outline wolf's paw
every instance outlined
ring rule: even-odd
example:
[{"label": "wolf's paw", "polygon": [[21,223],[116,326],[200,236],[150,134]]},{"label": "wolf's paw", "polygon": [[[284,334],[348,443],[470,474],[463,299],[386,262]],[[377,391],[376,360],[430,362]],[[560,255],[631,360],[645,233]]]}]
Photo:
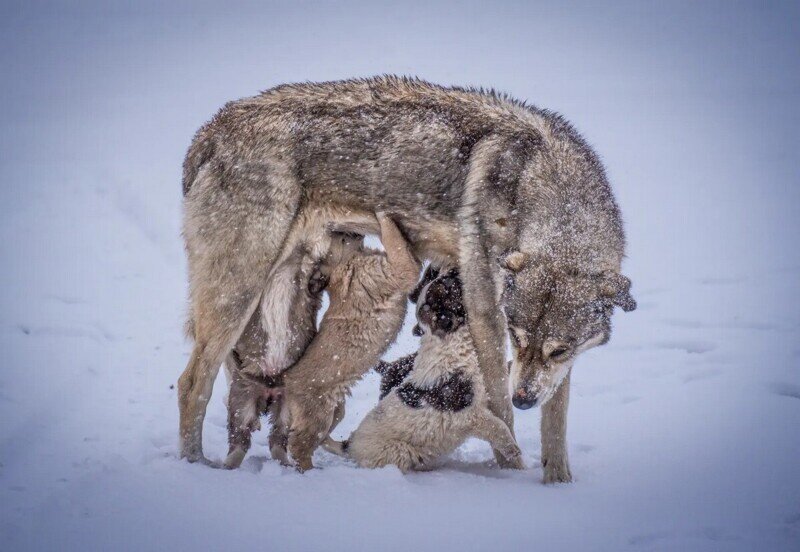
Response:
[{"label": "wolf's paw", "polygon": [[239,468],[245,458],[246,452],[243,448],[239,447],[234,447],[229,453],[224,462],[224,467],[227,469],[234,469]]},{"label": "wolf's paw", "polygon": [[562,458],[560,459],[543,459],[542,462],[544,474],[543,479],[543,484],[564,483],[568,483],[572,482],[572,474],[567,460]]}]

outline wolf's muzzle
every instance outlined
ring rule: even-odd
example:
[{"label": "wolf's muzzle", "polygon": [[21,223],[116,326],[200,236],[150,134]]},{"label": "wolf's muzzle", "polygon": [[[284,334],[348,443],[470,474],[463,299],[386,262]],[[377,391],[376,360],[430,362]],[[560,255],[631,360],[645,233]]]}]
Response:
[{"label": "wolf's muzzle", "polygon": [[537,397],[524,389],[523,387],[515,391],[512,398],[512,403],[514,407],[523,410],[529,409],[535,406],[538,401]]}]

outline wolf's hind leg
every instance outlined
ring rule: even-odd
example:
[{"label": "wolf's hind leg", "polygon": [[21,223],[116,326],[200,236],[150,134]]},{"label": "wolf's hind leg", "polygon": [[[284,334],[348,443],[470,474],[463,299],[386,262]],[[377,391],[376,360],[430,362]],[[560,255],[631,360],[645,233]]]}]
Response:
[{"label": "wolf's hind leg", "polygon": [[195,344],[189,363],[179,379],[180,441],[180,455],[190,461],[203,461],[202,430],[207,406],[220,365],[239,337],[258,303],[268,278],[297,212],[301,189],[291,171],[276,164],[269,173],[224,175],[221,170],[202,170],[185,198],[184,232],[188,259],[192,319],[194,324]]},{"label": "wolf's hind leg", "polygon": [[[202,324],[198,321],[198,328],[203,327],[208,333],[197,332],[197,339],[189,362],[178,382],[180,418],[180,455],[191,462],[199,461],[209,463],[204,457],[202,447],[202,430],[206,409],[212,393],[214,381],[224,356],[228,353],[242,325],[226,325],[216,316],[206,318]],[[255,309],[256,297],[248,305],[236,310],[239,319],[246,318],[248,310]]]}]

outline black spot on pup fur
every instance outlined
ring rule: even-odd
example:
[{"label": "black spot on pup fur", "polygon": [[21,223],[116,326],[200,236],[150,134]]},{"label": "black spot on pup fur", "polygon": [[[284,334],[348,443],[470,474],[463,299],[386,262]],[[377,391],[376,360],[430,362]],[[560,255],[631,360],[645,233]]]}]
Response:
[{"label": "black spot on pup fur", "polygon": [[375,369],[381,376],[380,391],[380,395],[379,399],[383,399],[387,395],[396,387],[401,384],[408,374],[412,371],[417,354],[416,352],[391,362],[380,361]]},{"label": "black spot on pup fur", "polygon": [[473,384],[470,378],[464,376],[463,372],[458,370],[434,386],[428,388],[418,387],[411,383],[407,383],[398,388],[397,393],[401,401],[411,408],[421,408],[425,404],[439,411],[457,412],[470,406],[474,398]]}]

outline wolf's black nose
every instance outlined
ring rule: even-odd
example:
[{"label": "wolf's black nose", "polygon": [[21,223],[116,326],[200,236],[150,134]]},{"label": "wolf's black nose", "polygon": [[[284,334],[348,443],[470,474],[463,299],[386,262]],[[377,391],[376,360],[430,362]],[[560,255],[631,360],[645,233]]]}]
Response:
[{"label": "wolf's black nose", "polygon": [[533,395],[527,392],[523,389],[518,389],[514,394],[512,398],[512,402],[513,406],[517,408],[522,410],[526,410],[531,408],[537,404],[537,398]]}]

